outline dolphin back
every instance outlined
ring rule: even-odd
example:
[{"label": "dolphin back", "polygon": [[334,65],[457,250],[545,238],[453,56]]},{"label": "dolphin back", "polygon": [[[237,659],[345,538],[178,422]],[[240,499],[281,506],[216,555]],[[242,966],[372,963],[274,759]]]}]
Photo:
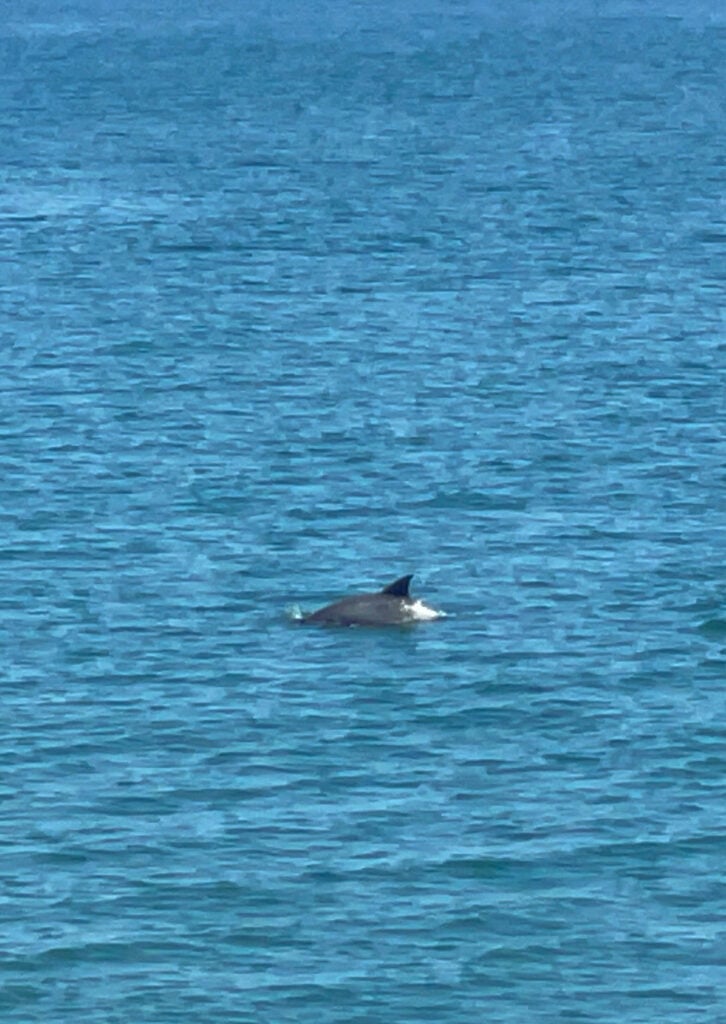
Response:
[{"label": "dolphin back", "polygon": [[375,593],[360,594],[346,597],[302,617],[301,622],[334,625],[361,626],[407,625],[420,620],[440,617],[440,613],[427,607],[420,601],[413,601],[409,594],[409,587],[413,574],[407,574]]}]

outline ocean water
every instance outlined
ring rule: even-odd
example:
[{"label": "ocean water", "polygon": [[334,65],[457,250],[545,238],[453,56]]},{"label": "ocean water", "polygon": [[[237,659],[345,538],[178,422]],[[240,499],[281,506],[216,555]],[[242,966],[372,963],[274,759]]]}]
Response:
[{"label": "ocean water", "polygon": [[[0,1019],[7,1024],[194,1024],[419,1024],[594,1022],[598,1024],[718,1024],[726,1020],[726,576],[726,258],[726,23],[720,3],[510,5],[505,12],[483,3],[291,4],[56,5],[23,1],[5,9],[0,37],[0,674]],[[409,630],[317,629],[296,625],[290,612],[383,585],[413,571],[412,591],[449,614]]]}]

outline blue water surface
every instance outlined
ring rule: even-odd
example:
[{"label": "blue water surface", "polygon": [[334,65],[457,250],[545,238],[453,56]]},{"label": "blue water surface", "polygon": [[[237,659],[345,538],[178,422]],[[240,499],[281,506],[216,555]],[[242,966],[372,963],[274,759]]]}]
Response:
[{"label": "blue water surface", "polygon": [[[726,1019],[726,685],[725,19],[720,3],[515,3],[263,4],[66,5],[23,1],[7,8],[0,31],[0,662],[3,698],[0,731],[0,1019],[7,1024],[364,1024],[551,1024],[719,1024]],[[390,630],[304,628],[291,616],[357,590],[376,589],[411,571],[413,592],[449,613],[443,621]]]}]

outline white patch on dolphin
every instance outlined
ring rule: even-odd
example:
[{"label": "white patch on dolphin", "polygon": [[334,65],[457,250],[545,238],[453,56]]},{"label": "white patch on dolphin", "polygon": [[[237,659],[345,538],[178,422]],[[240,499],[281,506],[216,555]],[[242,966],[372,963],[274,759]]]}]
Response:
[{"label": "white patch on dolphin", "polygon": [[409,610],[412,619],[416,621],[431,621],[446,616],[443,612],[426,605],[420,598],[412,603]]}]

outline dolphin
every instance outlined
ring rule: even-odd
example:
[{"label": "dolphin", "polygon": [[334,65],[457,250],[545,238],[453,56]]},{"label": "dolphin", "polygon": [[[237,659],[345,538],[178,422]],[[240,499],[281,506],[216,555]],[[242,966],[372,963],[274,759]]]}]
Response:
[{"label": "dolphin", "polygon": [[426,605],[420,600],[413,600],[409,594],[409,586],[413,573],[398,579],[378,592],[349,596],[302,617],[304,623],[345,626],[376,626],[405,625],[425,620],[432,620],[442,617],[442,613]]}]

